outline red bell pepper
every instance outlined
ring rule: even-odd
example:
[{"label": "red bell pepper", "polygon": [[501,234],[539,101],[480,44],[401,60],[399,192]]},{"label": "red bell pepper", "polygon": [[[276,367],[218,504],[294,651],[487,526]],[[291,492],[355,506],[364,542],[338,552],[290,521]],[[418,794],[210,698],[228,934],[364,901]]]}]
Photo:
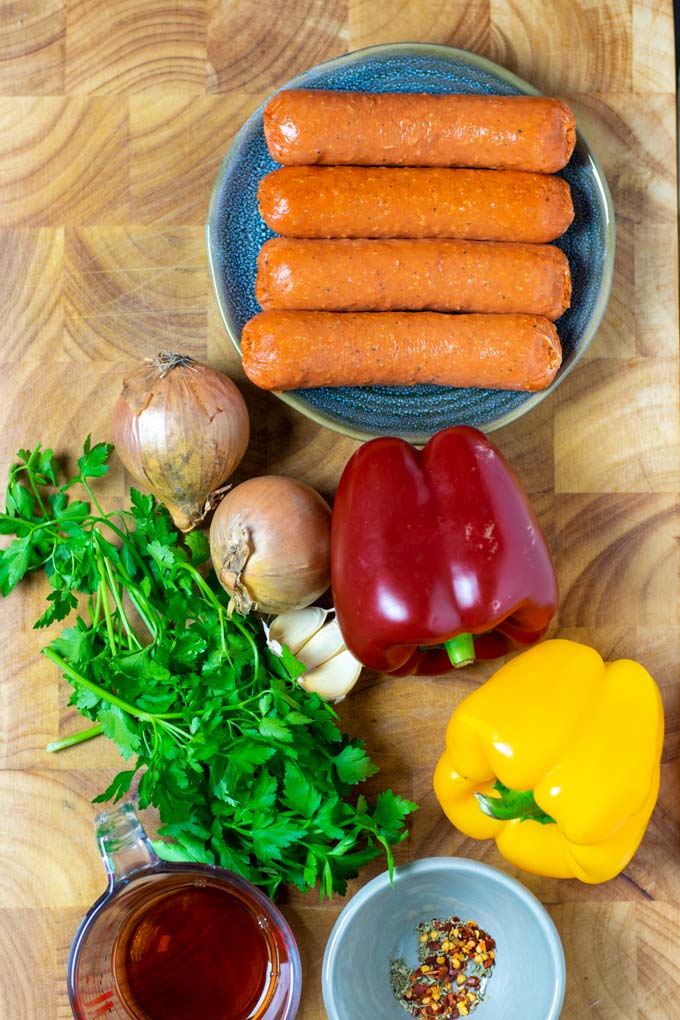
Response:
[{"label": "red bell pepper", "polygon": [[521,645],[531,645],[543,636],[558,604],[557,583],[551,557],[538,521],[519,482],[499,451],[482,432],[462,425],[437,433],[421,452],[399,438],[380,438],[364,444],[352,457],[343,472],[334,502],[331,545],[331,580],[338,622],[348,648],[364,666],[384,673],[437,675],[477,658],[496,658]]}]

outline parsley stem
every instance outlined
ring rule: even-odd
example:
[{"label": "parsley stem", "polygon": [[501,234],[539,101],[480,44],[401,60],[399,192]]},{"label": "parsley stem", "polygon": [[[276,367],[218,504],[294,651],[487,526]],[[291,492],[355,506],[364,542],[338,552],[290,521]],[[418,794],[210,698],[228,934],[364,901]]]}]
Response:
[{"label": "parsley stem", "polygon": [[116,642],[111,611],[108,596],[108,587],[101,550],[97,544],[95,556],[96,563],[99,576],[99,586],[102,590],[102,605],[105,619],[109,645],[112,656],[116,655],[118,650]]},{"label": "parsley stem", "polygon": [[108,585],[115,601],[120,621],[125,630],[127,637],[130,650],[134,647],[141,649],[141,644],[132,630],[119,593],[118,586],[109,561],[102,558],[102,562],[105,568],[108,579]]},{"label": "parsley stem", "polygon": [[97,589],[94,613],[91,612],[91,620],[92,628],[96,628],[100,619],[101,608],[102,586],[98,584]]},{"label": "parsley stem", "polygon": [[89,680],[77,671],[51,648],[49,646],[42,651],[45,657],[55,663],[72,681],[81,685],[103,700],[117,707],[136,718],[148,721],[153,717],[149,714],[140,710],[107,691],[97,684]]},{"label": "parsley stem", "polygon": [[[105,549],[98,540],[99,533],[93,529],[93,533],[97,545],[96,560],[102,582],[106,588],[110,588],[115,601],[121,621],[128,635],[128,643],[131,636],[139,649],[142,647],[132,629],[118,594],[116,580],[120,582],[127,591],[131,601],[154,640],[158,637],[158,628],[154,626],[144,608],[151,608],[151,604],[142,594],[139,588],[123,573],[118,566],[115,570],[110,560],[105,555]],[[108,597],[105,590],[103,601],[104,612],[107,622],[107,629],[109,636],[109,644],[113,640],[112,652],[115,652],[115,635],[111,626],[112,622]],[[124,535],[107,520],[103,519],[94,523],[104,523],[109,526],[129,544]],[[105,572],[108,579],[108,586],[104,577]],[[141,600],[144,600],[145,607],[141,605]]]},{"label": "parsley stem", "polygon": [[125,589],[135,610],[139,615],[154,641],[158,638],[159,628],[151,619],[147,611],[152,611],[158,619],[158,623],[162,627],[162,622],[157,610],[141,590],[118,565],[114,565],[112,569],[113,575],[122,585]]},{"label": "parsley stem", "polygon": [[[224,607],[210,587],[194,566],[186,562],[178,561],[173,567],[173,574],[176,569],[183,569],[191,574],[195,584],[203,594],[213,605],[217,611],[221,622],[224,614]],[[260,659],[258,649],[252,636],[234,613],[229,619],[241,632],[250,645],[253,659],[255,680],[259,679],[260,667]]]},{"label": "parsley stem", "polygon": [[29,483],[39,506],[44,516],[49,518],[45,505],[35,484],[35,480],[31,471],[29,471],[28,474]]},{"label": "parsley stem", "polygon": [[79,480],[86,491],[92,503],[100,515],[101,518],[105,519],[106,515],[89,484],[86,479],[81,475]]},{"label": "parsley stem", "polygon": [[224,623],[223,618],[218,618],[221,626],[221,649],[231,670],[235,669],[234,663],[229,651],[226,640],[223,623]]},{"label": "parsley stem", "polygon": [[274,692],[270,688],[266,690],[264,689],[258,691],[253,695],[232,705],[225,706],[228,708],[240,708],[254,701],[260,701],[262,697],[268,694],[273,694]]},{"label": "parsley stem", "polygon": [[300,704],[294,698],[284,691],[280,691],[280,696],[285,702],[295,710],[302,711]]},{"label": "parsley stem", "polygon": [[34,463],[37,458],[39,461],[40,449],[38,445],[32,452],[25,466],[21,466],[17,472],[22,471],[26,472],[29,484],[33,493],[42,512],[45,517],[49,517],[44,503],[41,497],[38,489],[35,483],[34,472]]},{"label": "parsley stem", "polygon": [[229,661],[231,667],[233,668],[233,661],[232,661],[228,651],[224,622],[224,612],[220,609],[218,612],[218,620],[220,628],[220,636],[221,648],[223,653]]},{"label": "parsley stem", "polygon": [[167,717],[155,716],[154,721],[158,722],[166,731],[171,733],[178,741],[182,741],[186,743],[190,743],[191,737],[186,730],[167,722],[163,721]]},{"label": "parsley stem", "polygon": [[48,744],[46,750],[49,752],[57,752],[67,748],[89,740],[98,736],[102,733],[103,727],[100,722],[77,733],[59,739]]},{"label": "parsley stem", "polygon": [[124,527],[126,527],[124,523],[125,512],[120,511],[118,514],[104,515],[98,519],[95,519],[95,523],[100,523],[104,524],[119,537],[138,566],[142,574],[152,579],[152,576],[146,564],[141,556],[130,540],[130,534],[128,530],[123,531],[114,524],[112,520],[113,516],[118,516],[123,522]]},{"label": "parsley stem", "polygon": [[[153,741],[153,748],[150,756],[155,757],[158,751],[159,741],[158,733],[158,729],[154,722],[152,725]],[[144,732],[143,737],[144,743],[148,751],[149,750],[148,743],[148,737],[146,732]]]},{"label": "parsley stem", "polygon": [[247,837],[251,836],[251,831],[236,824],[233,824],[222,820],[222,826],[227,829],[237,832]]},{"label": "parsley stem", "polygon": [[[134,607],[150,634],[154,641],[158,638],[158,629],[148,616],[140,601],[141,594],[136,588],[126,585],[128,596]],[[151,608],[150,603],[146,602],[146,607]]]},{"label": "parsley stem", "polygon": [[182,569],[191,574],[193,581],[206,598],[218,612],[223,611],[224,608],[215,594],[197,569],[191,564],[187,562],[178,560],[174,564],[172,568],[171,575],[178,569]]},{"label": "parsley stem", "polygon": [[[57,526],[52,518],[46,516],[45,520],[30,521],[22,518],[21,521],[25,534],[32,534],[41,530],[47,533],[51,533],[56,540],[59,536],[59,531]],[[6,514],[1,514],[0,519],[16,523],[18,519]]]},{"label": "parsley stem", "polygon": [[182,713],[175,713],[155,714],[141,710],[107,691],[99,685],[89,680],[76,670],[49,646],[42,651],[46,658],[55,663],[70,680],[81,685],[103,700],[111,704],[137,719],[155,724],[159,724],[172,732],[187,737],[186,731],[164,721],[173,718],[182,718]]},{"label": "parsley stem", "polygon": [[255,681],[259,681],[260,665],[260,659],[258,649],[252,636],[244,625],[240,622],[235,613],[230,617],[230,622],[236,625],[249,643],[251,648],[254,664],[254,677]]}]

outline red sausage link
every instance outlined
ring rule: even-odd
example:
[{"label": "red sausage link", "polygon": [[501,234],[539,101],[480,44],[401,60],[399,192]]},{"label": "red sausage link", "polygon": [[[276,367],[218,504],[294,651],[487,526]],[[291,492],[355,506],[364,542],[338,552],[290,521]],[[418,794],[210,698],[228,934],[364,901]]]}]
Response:
[{"label": "red sausage link", "polygon": [[244,370],[253,383],[266,390],[279,390],[323,386],[407,385],[429,383],[451,386],[536,391],[549,386],[561,363],[561,345],[554,325],[547,318],[528,315],[453,315],[431,312],[335,313],[316,311],[267,311],[255,316],[244,327],[241,346]]},{"label": "red sausage link", "polygon": [[339,167],[283,167],[264,176],[258,188],[258,204],[263,220],[277,233],[294,237],[329,238],[333,237],[372,238],[454,237],[469,239],[546,243],[562,235],[575,216],[568,183],[561,178],[550,175],[512,171],[429,168]]},{"label": "red sausage link", "polygon": [[350,311],[430,310],[456,312],[528,313],[556,320],[569,307],[571,284],[568,260],[561,250],[551,245],[434,239],[343,240],[316,240],[276,237],[266,242],[259,254],[256,295],[263,309]]},{"label": "red sausage link", "polygon": [[281,91],[270,100],[264,111],[265,136],[272,158],[285,165],[323,164],[451,166],[510,169],[552,173],[567,165],[575,144],[575,120],[569,107],[562,101],[545,97],[376,93],[361,93],[305,89]]}]

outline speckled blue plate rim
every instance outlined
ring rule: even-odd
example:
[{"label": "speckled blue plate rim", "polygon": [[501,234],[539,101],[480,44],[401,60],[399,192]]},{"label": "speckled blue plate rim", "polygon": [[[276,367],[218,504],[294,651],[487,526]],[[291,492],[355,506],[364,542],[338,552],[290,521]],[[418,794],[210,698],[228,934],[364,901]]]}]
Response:
[{"label": "speckled blue plate rim", "polygon": [[[566,965],[562,943],[555,924],[544,906],[536,896],[520,882],[498,869],[473,859],[453,857],[431,857],[418,859],[396,867],[394,871],[394,888],[396,893],[400,882],[421,871],[441,870],[449,873],[452,866],[462,875],[472,872],[482,875],[490,882],[506,887],[526,903],[544,934],[555,963],[556,981],[550,1008],[543,1020],[558,1020],[564,999],[566,982]],[[331,1020],[337,1016],[334,999],[329,990],[331,983],[331,968],[336,952],[336,945],[367,898],[390,885],[389,872],[383,872],[365,885],[352,897],[335,922],[325,948],[322,966],[322,991],[325,1007]]]},{"label": "speckled blue plate rim", "polygon": [[[352,51],[316,65],[291,79],[272,92],[262,104],[249,116],[235,136],[219,168],[211,194],[206,222],[206,240],[211,276],[220,312],[228,336],[240,355],[240,337],[229,316],[219,263],[212,253],[217,240],[210,231],[215,221],[223,183],[233,158],[255,121],[262,118],[264,109],[271,97],[281,91],[303,85],[311,71],[331,70],[351,61],[375,57],[400,58],[416,55],[429,56],[466,64],[498,77],[526,94],[543,95],[533,85],[487,58],[463,49],[436,44],[403,42],[383,44]],[[491,422],[478,425],[483,432],[491,432],[506,426],[534,408],[555,390],[579,361],[598,330],[609,300],[613,279],[615,248],[615,218],[612,198],[602,167],[577,122],[577,144],[583,148],[589,171],[600,195],[604,219],[605,257],[598,295],[585,331],[575,352],[568,364],[563,364],[550,386],[534,394],[504,415]],[[317,411],[294,392],[276,391],[275,396],[318,424],[361,442],[375,438],[375,433],[351,427]],[[412,433],[404,437],[417,446],[425,445],[433,433]]]}]

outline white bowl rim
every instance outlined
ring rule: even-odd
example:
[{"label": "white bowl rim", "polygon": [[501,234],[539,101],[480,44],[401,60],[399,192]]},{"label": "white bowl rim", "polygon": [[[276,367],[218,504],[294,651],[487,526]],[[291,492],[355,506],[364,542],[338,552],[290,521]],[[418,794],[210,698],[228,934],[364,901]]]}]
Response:
[{"label": "white bowl rim", "polygon": [[[527,905],[537,924],[548,947],[555,966],[555,982],[550,1007],[543,1020],[559,1020],[565,992],[566,968],[563,947],[555,924],[540,900],[519,881],[496,868],[473,859],[443,856],[439,857],[420,858],[394,868],[394,886],[420,873],[442,872],[448,874],[453,871],[461,875],[474,874],[505,888]],[[354,895],[343,909],[332,929],[325,948],[322,967],[322,994],[329,1020],[338,1020],[339,1015],[332,989],[332,973],[337,958],[340,942],[359,911],[375,894],[384,890],[390,883],[389,871],[385,871],[371,880]]]}]

